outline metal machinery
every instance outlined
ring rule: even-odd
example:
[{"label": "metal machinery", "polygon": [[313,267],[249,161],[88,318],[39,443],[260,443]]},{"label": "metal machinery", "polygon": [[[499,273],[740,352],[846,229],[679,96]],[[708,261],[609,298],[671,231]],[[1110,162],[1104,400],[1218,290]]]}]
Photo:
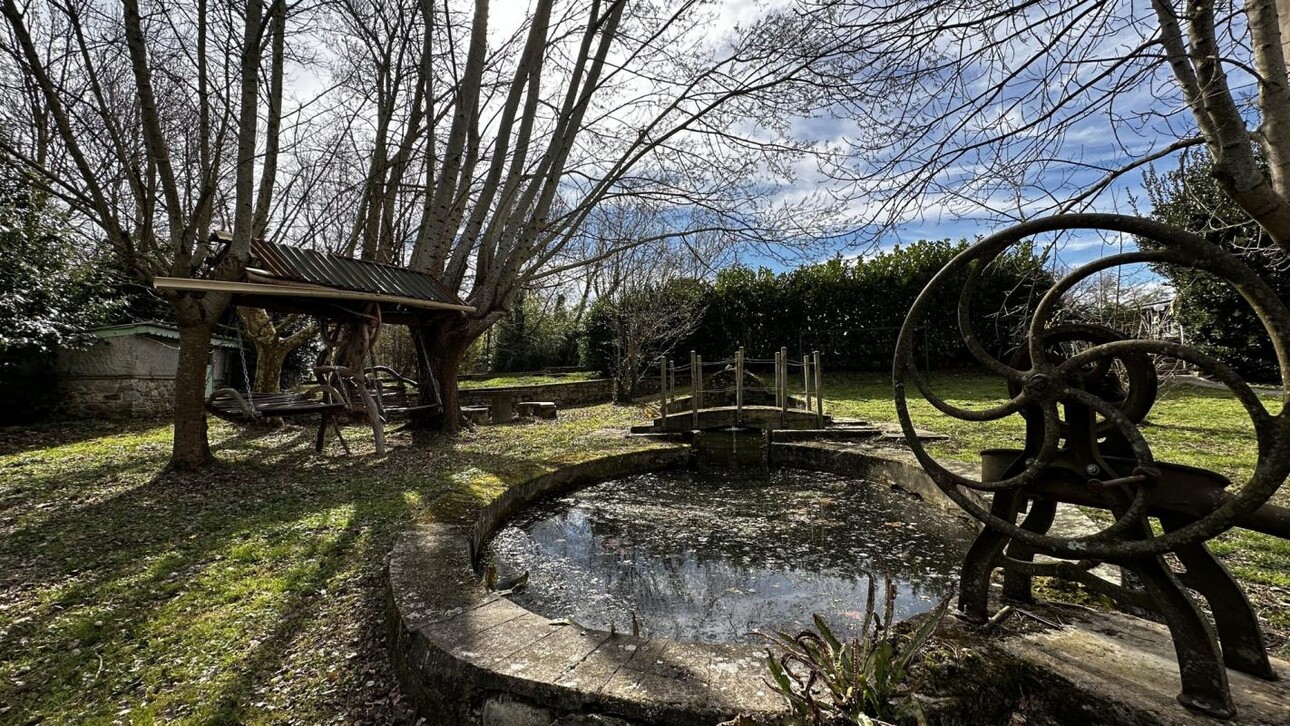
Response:
[{"label": "metal machinery", "polygon": [[[1236,526],[1290,539],[1290,511],[1268,503],[1290,471],[1290,311],[1265,282],[1235,256],[1196,235],[1150,220],[1116,215],[1059,215],[1023,223],[988,237],[960,254],[928,284],[908,314],[898,341],[894,370],[895,401],[904,432],[921,464],[946,494],[984,526],[961,567],[959,611],[969,621],[987,621],[990,578],[997,567],[1004,571],[1004,597],[1029,601],[1033,576],[1051,576],[1076,581],[1119,602],[1155,612],[1169,627],[1180,667],[1182,705],[1223,719],[1234,714],[1226,667],[1268,679],[1275,678],[1255,614],[1239,584],[1206,546],[1209,541]],[[1282,377],[1282,409],[1273,416],[1258,395],[1229,366],[1191,347],[1168,341],[1135,339],[1109,327],[1058,320],[1061,299],[1078,283],[1107,269],[1138,263],[1172,264],[1203,270],[1233,285],[1259,316],[1276,345]],[[1158,461],[1139,426],[1157,399],[1156,356],[1183,360],[1225,385],[1243,406],[1252,420],[1258,456],[1253,475],[1240,487],[1212,471]],[[1037,234],[1068,230],[1099,230],[1135,236],[1143,242],[1142,250],[1103,257],[1062,278],[1039,300],[1020,350],[1002,361],[985,350],[971,330],[969,309],[982,268],[1012,246]],[[987,410],[967,410],[936,397],[915,365],[915,333],[936,297],[951,294],[948,284],[965,279],[957,309],[963,342],[987,370],[1007,380],[1011,400]],[[910,385],[938,410],[961,421],[990,422],[1017,415],[1025,420],[1025,448],[984,450],[979,482],[952,472],[930,455],[915,435],[906,397]],[[1109,511],[1108,525],[1094,534],[1069,538],[1049,533],[1058,503]],[[1116,565],[1129,574],[1125,584],[1116,584],[1091,572],[1101,562]],[[1199,606],[1196,595],[1206,600],[1212,621]]]}]

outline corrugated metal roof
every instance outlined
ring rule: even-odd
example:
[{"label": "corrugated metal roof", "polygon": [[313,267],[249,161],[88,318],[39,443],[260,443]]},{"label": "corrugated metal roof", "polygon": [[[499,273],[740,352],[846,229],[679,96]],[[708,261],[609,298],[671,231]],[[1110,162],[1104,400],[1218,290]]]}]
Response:
[{"label": "corrugated metal roof", "polygon": [[251,266],[261,268],[282,279],[354,291],[418,299],[455,305],[466,304],[435,276],[398,267],[370,262],[255,239],[251,245]]}]

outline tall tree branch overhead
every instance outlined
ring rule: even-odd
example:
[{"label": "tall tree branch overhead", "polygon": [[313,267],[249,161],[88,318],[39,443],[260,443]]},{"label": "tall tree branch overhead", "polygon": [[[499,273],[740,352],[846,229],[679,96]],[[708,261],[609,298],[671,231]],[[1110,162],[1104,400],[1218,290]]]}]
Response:
[{"label": "tall tree branch overhead", "polygon": [[[1011,219],[1101,205],[1145,165],[1200,143],[1208,146],[1219,185],[1284,248],[1290,247],[1290,103],[1285,56],[1288,0],[1230,3],[1159,0],[994,1],[790,0],[732,18],[732,7],[695,0],[646,3],[639,0],[335,0],[324,3],[125,0],[120,7],[95,0],[0,0],[5,36],[0,48],[0,154],[100,231],[142,283],[160,274],[239,279],[251,237],[264,236],[436,274],[478,310],[416,330],[425,378],[443,385],[448,427],[455,426],[455,378],[466,347],[502,316],[524,290],[611,266],[617,256],[702,242],[704,250],[807,248],[822,239],[860,240],[919,218],[946,215]],[[228,297],[175,294],[171,298],[195,372]],[[186,462],[209,461],[194,378],[176,405]],[[618,235],[609,219],[624,208],[651,219],[647,235]],[[210,271],[212,227],[232,229],[230,252]]]},{"label": "tall tree branch overhead", "polygon": [[[1214,173],[1224,189],[1284,247],[1290,249],[1290,105],[1283,28],[1290,27],[1290,1],[1272,0],[1243,2],[1086,0],[1058,4],[1019,0],[983,3],[954,0],[872,3],[854,0],[823,0],[809,5],[817,27],[843,44],[834,81],[846,89],[832,114],[857,123],[847,142],[851,158],[834,180],[865,190],[879,231],[934,213],[1015,220],[1042,213],[1105,205],[1107,191],[1151,161],[1203,142],[1215,160]],[[1255,145],[1268,162],[1265,169],[1256,162]]]},{"label": "tall tree branch overhead", "polygon": [[[97,229],[139,283],[149,284],[156,275],[241,279],[252,235],[263,230],[276,179],[288,6],[279,0],[266,9],[262,0],[233,3],[204,0],[177,6],[157,6],[126,0],[118,7],[84,0],[61,2],[2,0],[3,37],[1,61],[9,71],[0,90],[17,119],[0,134],[0,160],[21,170],[33,184],[48,189]],[[211,461],[204,410],[206,371],[212,333],[231,300],[229,294],[165,293],[180,331],[179,367],[175,381],[175,432],[171,467],[200,468]],[[208,236],[216,224],[234,230],[227,252],[212,270]]]}]

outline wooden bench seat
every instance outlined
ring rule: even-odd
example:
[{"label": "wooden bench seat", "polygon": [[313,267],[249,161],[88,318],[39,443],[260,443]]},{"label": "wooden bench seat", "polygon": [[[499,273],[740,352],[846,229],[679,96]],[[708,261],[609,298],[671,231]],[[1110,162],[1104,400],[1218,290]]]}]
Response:
[{"label": "wooden bench seat", "polygon": [[[430,412],[442,410],[441,402],[422,403],[419,383],[400,374],[388,366],[378,365],[364,370],[368,387],[384,418],[404,418],[419,412]],[[434,393],[437,399],[437,389]]]},{"label": "wooden bench seat", "polygon": [[373,391],[382,414],[388,417],[403,417],[419,412],[440,411],[442,407],[440,403],[421,404],[419,393],[400,387],[390,389],[383,386]]},{"label": "wooden bench seat", "polygon": [[207,403],[207,408],[212,414],[235,423],[244,423],[256,418],[269,417],[284,417],[342,411],[348,406],[344,401],[315,397],[317,391],[304,394],[293,392],[267,393],[251,393],[247,398],[233,388],[223,388],[213,392]]},{"label": "wooden bench seat", "polygon": [[223,388],[215,390],[207,400],[206,409],[215,416],[236,424],[248,424],[270,418],[316,415],[320,417],[318,432],[315,442],[315,450],[321,453],[328,425],[334,430],[347,453],[349,449],[335,419],[350,407],[348,403],[332,386],[321,385],[302,392],[250,393],[244,397],[237,389]]}]

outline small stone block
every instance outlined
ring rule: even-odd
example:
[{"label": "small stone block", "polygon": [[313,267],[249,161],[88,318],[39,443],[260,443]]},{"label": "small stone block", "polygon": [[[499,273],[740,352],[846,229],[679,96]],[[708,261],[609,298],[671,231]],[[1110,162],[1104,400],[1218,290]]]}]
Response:
[{"label": "small stone block", "polygon": [[551,723],[553,716],[550,711],[504,696],[496,696],[486,701],[481,713],[481,726],[547,726]]},{"label": "small stone block", "polygon": [[576,625],[555,625],[548,622],[549,635],[512,654],[496,665],[498,670],[506,674],[536,681],[550,682],[577,665],[589,654],[597,649],[609,636],[605,632],[588,630]]},{"label": "small stone block", "polygon": [[556,679],[555,684],[589,693],[597,693],[617,671],[630,661],[636,650],[644,641],[634,638],[610,637],[603,642],[579,664]]}]

